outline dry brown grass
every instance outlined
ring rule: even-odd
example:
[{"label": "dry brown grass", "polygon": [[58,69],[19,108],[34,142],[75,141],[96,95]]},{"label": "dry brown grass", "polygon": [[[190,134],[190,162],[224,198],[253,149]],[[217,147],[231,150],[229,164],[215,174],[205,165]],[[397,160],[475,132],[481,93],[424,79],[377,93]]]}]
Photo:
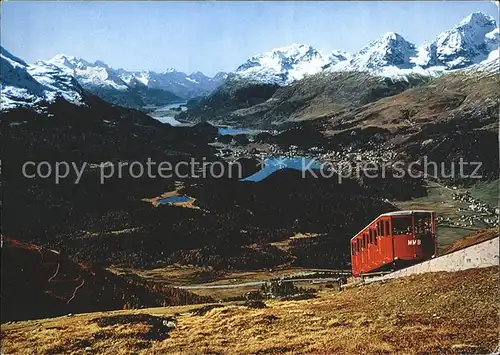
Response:
[{"label": "dry brown grass", "polygon": [[[327,136],[343,131],[347,128],[338,128],[348,124],[347,130],[358,128],[377,127],[384,128],[393,133],[401,131],[417,133],[425,124],[449,121],[451,114],[460,114],[466,117],[478,107],[490,105],[498,102],[498,87],[500,80],[498,76],[485,77],[478,75],[459,73],[450,73],[437,78],[424,85],[408,89],[394,96],[386,97],[345,112],[330,112],[331,119],[324,131]],[[484,125],[485,129],[497,130],[497,125]],[[320,111],[316,118],[325,117],[324,111]]]},{"label": "dry brown grass", "polygon": [[[266,301],[267,309],[253,309],[233,303],[223,304],[199,316],[187,311],[197,306],[188,306],[87,314],[37,321],[21,322],[3,325],[4,353],[100,353],[191,354],[212,353],[235,354],[249,353],[264,354],[278,353],[369,354],[393,353],[402,354],[431,353],[489,353],[498,345],[499,277],[498,267],[450,273],[434,273],[398,279],[382,284],[372,284],[335,293],[322,292],[320,298],[301,301]],[[115,324],[100,328],[93,319],[104,316],[135,314],[139,313],[161,316],[175,316],[177,327],[164,340],[148,340],[146,336],[151,327],[147,323]]]},{"label": "dry brown grass", "polygon": [[292,247],[291,243],[295,242],[293,241],[298,241],[310,239],[319,238],[324,236],[324,234],[310,233],[297,233],[287,239],[281,241],[268,243],[272,246],[276,247],[281,250],[286,251],[290,250]]},{"label": "dry brown grass", "polygon": [[499,232],[498,228],[491,228],[489,229],[481,230],[467,236],[456,241],[443,251],[442,254],[447,254],[469,247],[497,237],[499,236]]}]

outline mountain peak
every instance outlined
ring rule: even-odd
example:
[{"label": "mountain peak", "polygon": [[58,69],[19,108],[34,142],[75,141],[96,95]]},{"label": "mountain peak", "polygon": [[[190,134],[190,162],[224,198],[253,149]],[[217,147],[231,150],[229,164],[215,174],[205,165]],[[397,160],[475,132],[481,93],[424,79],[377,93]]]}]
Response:
[{"label": "mountain peak", "polygon": [[293,43],[293,44],[286,46],[278,47],[271,50],[272,51],[264,52],[253,56],[248,60],[255,60],[267,57],[293,58],[301,57],[306,55],[311,56],[320,55],[319,51],[310,45]]},{"label": "mountain peak", "polygon": [[252,80],[275,84],[283,85],[302,78],[306,75],[314,74],[319,71],[328,63],[328,59],[321,54],[318,50],[309,45],[293,43],[287,46],[275,48],[270,51],[255,55],[250,58],[243,64],[236,69],[235,73],[241,77]]},{"label": "mountain peak", "polygon": [[480,11],[476,12],[474,12],[467,16],[463,18],[460,22],[457,27],[466,25],[470,24],[485,25],[491,25],[491,24],[495,25],[496,21],[495,20],[492,16],[486,14]]},{"label": "mountain peak", "polygon": [[100,60],[96,60],[93,64],[95,66],[99,67],[103,67],[107,69],[110,68],[107,64]]},{"label": "mountain peak", "polygon": [[497,31],[496,22],[494,18],[481,12],[474,12],[466,17],[456,26],[438,35],[434,41],[424,45],[418,50],[425,55],[420,56],[425,59],[422,61],[425,66],[442,66],[451,69],[457,69],[466,67],[480,62],[488,58],[491,51],[498,48],[498,36],[494,34]]},{"label": "mountain peak", "polygon": [[76,60],[77,58],[73,56],[66,55],[62,53],[58,53],[60,54],[56,54],[55,56],[48,60],[49,61],[55,61],[72,60]]},{"label": "mountain peak", "polygon": [[395,32],[386,32],[379,38],[373,41],[367,46],[364,48],[373,46],[374,44],[378,45],[381,44],[385,45],[394,46],[408,44],[414,45],[412,43],[408,41],[401,35]]},{"label": "mountain peak", "polygon": [[311,46],[303,44],[292,43],[291,45],[280,47],[275,48],[270,52],[279,52],[291,54],[303,51],[306,51],[312,48]]},{"label": "mountain peak", "polygon": [[0,64],[2,73],[0,90],[1,88],[0,103],[3,109],[12,109],[18,107],[36,107],[40,108],[61,98],[69,102],[79,105],[85,104],[85,94],[80,86],[73,77],[60,69],[52,63],[45,62],[35,65],[28,65],[22,60],[16,57],[2,47],[1,48]]},{"label": "mountain peak", "polygon": [[377,52],[383,54],[387,53],[388,51],[402,49],[410,49],[415,47],[415,45],[407,40],[399,34],[394,32],[387,32],[377,39],[371,42],[359,51],[360,54],[364,54],[372,52]]},{"label": "mountain peak", "polygon": [[407,69],[413,67],[410,58],[416,55],[416,48],[414,44],[406,40],[400,35],[394,32],[387,32],[377,39],[365,46],[348,61],[342,62],[331,68],[334,70],[344,70],[347,68],[351,70],[370,71],[377,71],[385,67],[395,67],[401,69]]},{"label": "mountain peak", "polygon": [[76,57],[63,54],[58,54],[51,58],[52,59],[47,60],[48,63],[53,64],[60,67],[66,67],[72,69],[73,69],[90,65],[90,63],[81,58]]},{"label": "mountain peak", "polygon": [[395,32],[387,32],[382,35],[381,40],[387,41],[391,41],[404,40],[404,38],[399,34]]}]

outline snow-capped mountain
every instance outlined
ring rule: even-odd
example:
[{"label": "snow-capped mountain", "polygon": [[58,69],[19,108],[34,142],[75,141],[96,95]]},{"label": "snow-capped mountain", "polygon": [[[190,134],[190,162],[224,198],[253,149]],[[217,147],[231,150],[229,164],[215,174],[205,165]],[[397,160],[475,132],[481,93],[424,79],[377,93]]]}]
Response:
[{"label": "snow-capped mountain", "polygon": [[41,65],[53,65],[58,67],[62,70],[73,76],[85,87],[106,87],[112,89],[125,91],[129,88],[128,84],[124,81],[116,71],[100,61],[92,63],[80,58],[60,54],[46,61],[39,61],[34,64]]},{"label": "snow-capped mountain", "polygon": [[[414,74],[437,75],[450,70],[498,68],[500,37],[499,30],[494,18],[478,11],[466,17],[452,28],[439,34],[436,38],[419,46],[408,41],[398,33],[390,32],[373,41],[357,52],[352,54],[336,50],[327,55],[308,45],[294,44],[253,56],[231,73],[231,80],[242,78],[247,82],[287,85],[306,76],[323,71],[366,71],[378,76],[403,77]],[[170,68],[160,73],[152,71],[136,72],[112,68],[101,61],[91,62],[73,56],[59,55],[47,60],[30,65],[1,48],[1,77],[2,107],[36,104],[43,102],[52,102],[59,97],[76,104],[84,104],[87,91],[115,104],[136,108],[167,104],[177,101],[208,95],[228,79],[228,74],[222,72],[210,78],[199,71],[188,75]]]},{"label": "snow-capped mountain", "polygon": [[404,77],[411,74],[430,75],[438,75],[446,71],[459,69],[491,63],[498,51],[499,41],[499,30],[493,17],[480,12],[476,12],[464,18],[459,24],[440,34],[433,41],[418,46],[406,40],[402,35],[392,32],[387,33],[365,46],[358,52],[351,54],[340,51],[333,51],[330,55],[326,55],[307,45],[293,45],[272,50],[272,51],[253,56],[235,70],[234,74],[249,81],[286,85],[305,76],[317,73],[324,70],[329,71],[366,71],[378,76],[391,77]]},{"label": "snow-capped mountain", "polygon": [[173,93],[183,99],[188,99],[207,95],[216,89],[226,78],[228,74],[220,72],[213,77],[209,77],[200,72],[196,72],[189,75],[172,69],[159,73],[153,71],[131,72],[122,71],[122,78],[130,76],[134,77],[142,83],[150,88],[165,90]]},{"label": "snow-capped mountain", "polygon": [[410,69],[416,66],[410,60],[417,55],[416,45],[406,40],[399,34],[392,32],[388,32],[378,39],[370,43],[364,47],[357,53],[353,55],[351,59],[342,61],[331,67],[332,71],[352,70],[353,71],[368,71],[377,74],[386,74],[389,70]]},{"label": "snow-capped mountain", "polygon": [[261,82],[272,84],[285,85],[297,80],[301,79],[306,75],[314,74],[322,70],[323,67],[329,63],[328,57],[326,57],[313,47],[301,44],[293,44],[289,46],[273,49],[272,51],[263,53],[250,58],[243,64],[236,69],[235,74],[240,77]]},{"label": "snow-capped mountain", "polygon": [[451,29],[440,34],[432,41],[417,47],[397,33],[387,33],[381,38],[364,47],[349,60],[342,62],[330,67],[331,71],[354,70],[368,71],[374,74],[384,76],[403,76],[414,73],[425,75],[437,75],[449,70],[453,70],[490,63],[498,50],[499,42],[499,33],[494,18],[478,11],[466,17],[458,24]]},{"label": "snow-capped mountain", "polygon": [[340,62],[348,60],[353,56],[351,54],[343,51],[338,50],[334,50],[330,55],[328,58],[328,63],[334,65]]},{"label": "snow-capped mountain", "polygon": [[152,71],[143,71],[139,72],[129,71],[122,69],[114,69],[101,61],[91,63],[81,58],[60,54],[48,60],[39,62],[53,64],[70,73],[86,88],[92,91],[96,89],[102,92],[103,89],[126,91],[143,86],[146,88],[166,91],[172,93],[180,99],[189,99],[194,97],[207,95],[215,89],[225,78],[226,73],[220,73],[212,78],[207,76],[200,72],[193,73],[189,75],[172,69],[168,69],[163,72],[159,73]]},{"label": "snow-capped mountain", "polygon": [[425,44],[419,48],[419,54],[414,62],[419,65],[425,68],[433,66],[441,66],[447,69],[460,69],[486,60],[491,52],[498,49],[498,30],[494,18],[486,15],[480,12],[476,12],[466,17],[455,27],[438,35],[436,39],[429,43]]},{"label": "snow-capped mountain", "polygon": [[122,69],[115,70],[101,61],[89,62],[81,58],[59,54],[52,58],[46,61],[39,61],[34,64],[39,67],[57,67],[69,76],[73,76],[84,88],[108,102],[122,106],[134,108],[142,108],[148,106],[166,105],[175,102],[181,101],[180,97],[167,90],[151,88],[136,77],[135,73],[129,72]]},{"label": "snow-capped mountain", "polygon": [[58,99],[63,99],[75,105],[85,105],[86,101],[86,93],[76,80],[70,75],[53,65],[30,65],[10,53],[1,46],[0,67],[2,75],[0,83],[1,91],[0,102],[1,110],[6,110],[18,107],[33,107],[40,108],[49,103],[53,103]]},{"label": "snow-capped mountain", "polygon": [[[2,108],[9,108],[21,105],[31,105],[46,102],[53,102],[57,97],[61,97],[72,103],[83,104],[83,97],[86,90],[113,104],[135,108],[164,105],[195,97],[207,95],[228,77],[226,73],[219,73],[212,78],[205,76],[201,71],[189,75],[170,69],[162,73],[148,72],[130,72],[123,69],[114,69],[101,61],[89,62],[84,59],[60,54],[46,61],[41,60],[31,65],[12,55],[2,48]],[[173,94],[175,90],[179,95]]]}]

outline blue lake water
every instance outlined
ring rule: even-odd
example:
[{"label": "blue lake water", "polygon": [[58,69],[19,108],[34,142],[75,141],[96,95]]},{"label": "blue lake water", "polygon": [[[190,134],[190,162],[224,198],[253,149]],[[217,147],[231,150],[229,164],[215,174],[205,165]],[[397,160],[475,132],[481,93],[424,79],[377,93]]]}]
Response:
[{"label": "blue lake water", "polygon": [[154,118],[163,123],[168,124],[172,126],[178,126],[182,124],[182,123],[178,121],[173,117],[169,116],[166,116],[162,117],[154,117]]},{"label": "blue lake water", "polygon": [[169,111],[180,108],[183,112],[187,109],[184,105],[187,103],[185,102],[177,102],[179,103],[175,103],[167,105],[157,108],[151,113],[150,112],[150,116],[165,124],[168,124],[172,126],[176,126],[183,125],[182,123],[176,120],[174,116],[167,116],[164,114],[168,114]]},{"label": "blue lake water", "polygon": [[181,108],[182,111],[184,111],[188,109],[185,107],[186,101],[182,101],[184,102],[180,102],[174,103],[160,107],[155,110],[157,112],[162,112],[180,108]]},{"label": "blue lake water", "polygon": [[309,169],[320,169],[322,162],[318,161],[313,158],[303,157],[295,156],[297,157],[278,157],[266,158],[262,166],[261,170],[254,174],[248,177],[241,180],[241,181],[245,181],[258,182],[263,180],[275,172],[282,169],[291,169],[303,171]]},{"label": "blue lake water", "polygon": [[251,132],[250,129],[244,128],[233,128],[223,127],[219,127],[218,129],[218,133],[221,135],[229,135],[244,134],[248,134]]},{"label": "blue lake water", "polygon": [[167,204],[183,202],[188,202],[191,200],[188,196],[184,195],[176,195],[178,196],[173,196],[165,198],[158,200],[158,203],[161,204]]}]

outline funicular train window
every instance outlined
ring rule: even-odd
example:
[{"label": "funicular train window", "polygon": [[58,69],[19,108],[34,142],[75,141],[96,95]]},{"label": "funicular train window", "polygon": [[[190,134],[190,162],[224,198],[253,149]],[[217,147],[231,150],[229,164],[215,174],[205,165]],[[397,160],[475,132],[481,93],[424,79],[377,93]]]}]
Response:
[{"label": "funicular train window", "polygon": [[412,221],[411,217],[393,217],[392,220],[392,234],[395,235],[404,235],[412,232]]},{"label": "funicular train window", "polygon": [[390,235],[389,222],[387,219],[384,224],[385,224],[385,235],[388,236]]},{"label": "funicular train window", "polygon": [[432,228],[431,215],[428,213],[416,213],[414,222],[415,234],[422,235],[429,234],[432,232]]},{"label": "funicular train window", "polygon": [[353,241],[351,247],[351,251],[353,256],[356,255],[356,241]]},{"label": "funicular train window", "polygon": [[376,246],[378,242],[378,236],[380,235],[378,231],[380,229],[378,229],[380,226],[380,224],[377,224],[377,228],[378,226],[377,230],[373,231],[375,232],[374,235],[374,236],[373,242]]}]

